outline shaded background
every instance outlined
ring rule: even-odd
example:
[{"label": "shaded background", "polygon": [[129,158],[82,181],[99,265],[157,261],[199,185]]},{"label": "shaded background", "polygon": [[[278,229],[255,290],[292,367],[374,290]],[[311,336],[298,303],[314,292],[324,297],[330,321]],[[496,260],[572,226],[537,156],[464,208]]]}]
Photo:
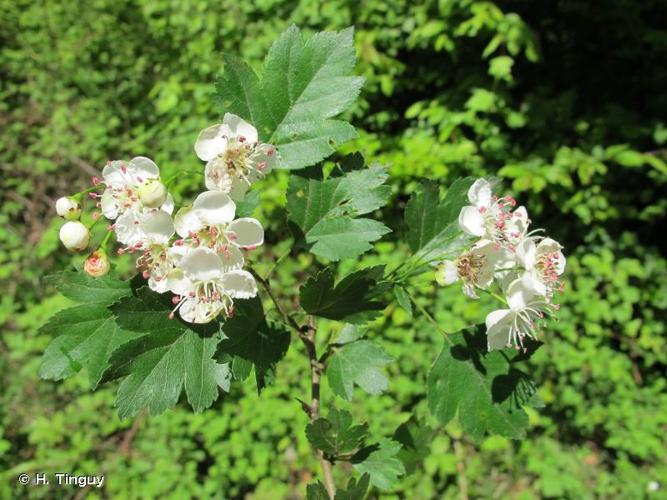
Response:
[{"label": "shaded background", "polygon": [[[312,31],[356,25],[357,71],[368,79],[352,117],[362,136],[345,150],[361,149],[368,159],[390,164],[394,198],[383,214],[396,233],[385,238],[369,261],[401,262],[403,247],[397,244],[403,205],[420,177],[436,178],[444,187],[460,175],[494,175],[528,207],[536,225],[543,226],[565,245],[569,261],[561,318],[544,333],[545,345],[531,361],[546,409],[531,415],[531,435],[521,443],[494,436],[472,444],[454,423],[434,434],[427,459],[382,498],[459,498],[461,474],[471,498],[665,498],[667,412],[665,322],[667,291],[665,247],[667,150],[667,3],[657,0],[551,1],[436,1],[334,0],[326,2],[273,0],[239,1],[95,0],[84,2],[0,0],[0,281],[0,498],[36,497],[201,498],[299,498],[317,467],[303,434],[306,418],[293,398],[307,393],[303,373],[308,369],[299,345],[293,344],[279,371],[278,382],[258,397],[251,382],[238,387],[200,416],[181,406],[161,416],[121,422],[113,410],[114,385],[90,394],[82,375],[57,383],[37,379],[40,356],[50,339],[36,332],[42,322],[68,302],[45,284],[43,275],[81,260],[60,249],[53,206],[56,197],[83,189],[108,159],[152,156],[167,177],[180,169],[203,168],[191,150],[198,131],[220,118],[213,102],[213,84],[224,51],[238,53],[260,68],[262,57],[277,35],[292,22]],[[413,412],[425,416],[424,389],[428,367],[442,345],[437,333],[422,321],[390,306],[371,333],[397,359],[390,367],[390,391],[382,397],[358,397],[351,407],[359,420],[368,419],[374,436],[388,435]],[[448,331],[482,319],[490,304],[466,300],[457,289],[435,290],[428,284],[419,296]],[[264,184],[258,218],[268,227],[265,263],[288,242],[284,224],[284,175],[277,174]],[[15,482],[19,472],[105,473],[105,491],[27,490]],[[287,300],[299,279],[302,265],[284,264],[280,274]],[[177,201],[201,189],[199,178],[185,179],[176,187]],[[325,385],[325,406],[335,401]]]}]

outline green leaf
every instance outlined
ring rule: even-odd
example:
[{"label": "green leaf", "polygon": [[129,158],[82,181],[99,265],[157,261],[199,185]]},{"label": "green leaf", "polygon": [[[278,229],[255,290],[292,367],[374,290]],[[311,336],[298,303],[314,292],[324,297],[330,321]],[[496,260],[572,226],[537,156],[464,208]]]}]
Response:
[{"label": "green leaf", "polygon": [[435,431],[423,422],[413,416],[409,420],[398,427],[394,434],[393,439],[403,445],[398,456],[405,466],[407,473],[411,473],[420,467],[424,459],[428,456],[432,440],[435,435]]},{"label": "green leaf", "polygon": [[274,42],[264,62],[264,73],[261,81],[249,65],[236,57],[229,55],[224,56],[225,70],[216,83],[218,101],[224,111],[236,114],[252,123],[258,129],[260,140],[276,145],[280,153],[282,168],[297,169],[316,164],[335,151],[335,146],[357,137],[355,130],[348,122],[331,119],[344,111],[356,100],[365,79],[351,75],[356,60],[353,44],[353,32],[351,28],[338,32],[320,32],[304,40],[298,28],[292,25]]},{"label": "green leaf", "polygon": [[353,467],[360,473],[365,474],[369,474],[371,483],[378,488],[386,490],[391,488],[397,482],[399,477],[405,473],[405,468],[398,456],[402,446],[397,442],[389,439],[381,439],[378,444],[361,451],[355,455]]},{"label": "green leaf", "polygon": [[381,347],[371,340],[358,340],[337,348],[327,362],[326,374],[332,391],[339,396],[349,401],[353,398],[353,387],[356,384],[369,394],[380,394],[388,388],[388,381],[381,368],[393,360]]},{"label": "green leaf", "polygon": [[384,266],[374,266],[351,274],[345,277],[334,286],[334,272],[333,268],[327,268],[307,280],[300,290],[300,303],[303,309],[310,314],[335,320],[345,321],[349,323],[359,323],[375,318],[386,305],[377,299],[384,288],[378,286],[378,281],[383,278]]},{"label": "green leaf", "polygon": [[306,496],[306,500],[331,500],[325,487],[322,483],[318,481],[319,482],[307,485]]},{"label": "green leaf", "polygon": [[251,190],[246,193],[243,200],[236,202],[236,218],[247,217],[252,217],[254,212],[258,207],[261,201],[260,194],[260,190]]},{"label": "green leaf", "polygon": [[423,183],[406,205],[405,214],[405,224],[407,228],[406,239],[413,253],[425,262],[429,262],[456,254],[469,238],[463,232],[458,225],[458,217],[462,207],[468,205],[467,192],[475,179],[469,177],[456,180],[449,188],[444,199],[440,200],[438,185],[431,182]]},{"label": "green leaf", "polygon": [[216,356],[218,360],[224,362],[233,357],[232,370],[236,376],[245,374],[247,377],[249,365],[254,366],[258,392],[272,382],[275,376],[275,366],[286,354],[290,341],[289,333],[272,325],[266,321],[262,304],[260,298],[256,297],[248,300],[239,300],[235,302],[236,311],[234,317],[228,320],[221,326],[226,337],[220,342]]},{"label": "green leaf", "polygon": [[525,434],[528,426],[528,417],[521,405],[533,404],[536,390],[534,382],[524,373],[517,368],[516,364],[528,356],[513,350],[487,352],[487,343],[484,324],[450,335],[452,345],[446,343],[432,367],[428,377],[428,401],[430,410],[444,426],[458,413],[458,419],[463,429],[475,440],[480,440],[488,432],[516,439],[522,438]]},{"label": "green leaf", "polygon": [[112,307],[118,325],[127,330],[143,334],[118,348],[112,355],[110,360],[111,368],[104,376],[105,381],[125,377],[118,390],[117,404],[119,416],[123,418],[134,416],[146,407],[153,416],[175,405],[184,388],[188,401],[195,412],[200,412],[209,407],[218,397],[219,366],[213,358],[220,337],[218,323],[203,325],[189,324],[177,318],[170,320],[168,315],[172,306],[168,299],[142,287],[135,296],[125,298]]},{"label": "green leaf", "polygon": [[410,297],[406,290],[400,286],[395,286],[393,290],[397,301],[400,307],[406,311],[411,318],[413,314],[412,303]]},{"label": "green leaf", "polygon": [[357,217],[375,210],[386,204],[391,192],[384,183],[387,178],[386,170],[378,165],[359,170],[339,171],[340,175],[330,177],[326,180],[298,175],[290,176],[287,194],[287,203],[290,221],[298,226],[306,243],[310,246],[310,251],[316,255],[335,261],[355,257],[371,249],[371,243],[391,231],[380,222],[370,219]]},{"label": "green leaf", "polygon": [[346,455],[350,455],[357,451],[362,445],[364,440],[367,436],[368,430],[367,424],[353,425],[352,415],[348,411],[332,409],[329,413],[327,418],[319,418],[313,422],[309,423],[306,428],[306,435],[311,445],[315,448],[323,451],[326,455],[334,460]]},{"label": "green leaf", "polygon": [[82,368],[86,368],[90,387],[96,388],[108,364],[112,352],[122,344],[135,338],[137,334],[120,328],[115,322],[112,313],[108,307],[115,302],[131,293],[129,282],[119,280],[109,275],[97,279],[78,271],[67,271],[49,278],[62,294],[80,304],[56,313],[40,329],[38,333],[55,337],[44,352],[39,372],[40,377],[45,379],[60,380],[76,373]]},{"label": "green leaf", "polygon": [[110,274],[104,276],[99,278],[94,278],[82,271],[68,270],[58,274],[47,277],[49,282],[53,283],[58,291],[68,298],[78,303],[86,303],[111,304],[130,294],[130,282],[121,280]]},{"label": "green leaf", "polygon": [[345,490],[338,489],[335,496],[335,500],[362,500],[365,498],[370,482],[370,474],[363,474],[358,481],[352,476],[349,481]]}]

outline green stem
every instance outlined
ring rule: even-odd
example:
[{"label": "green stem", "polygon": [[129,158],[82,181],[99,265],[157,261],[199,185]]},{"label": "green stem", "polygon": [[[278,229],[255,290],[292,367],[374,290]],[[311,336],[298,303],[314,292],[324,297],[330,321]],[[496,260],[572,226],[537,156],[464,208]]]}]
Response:
[{"label": "green stem", "polygon": [[424,307],[419,304],[416,300],[410,293],[406,291],[411,301],[422,314],[427,318],[429,322],[433,324],[436,329],[442,334],[447,342],[451,345],[453,344],[447,332],[444,331],[433,317],[428,313]]},{"label": "green stem", "polygon": [[181,171],[174,174],[168,178],[164,181],[164,185],[167,187],[175,180],[180,177],[186,175],[184,176],[191,175],[204,175],[204,171]]}]

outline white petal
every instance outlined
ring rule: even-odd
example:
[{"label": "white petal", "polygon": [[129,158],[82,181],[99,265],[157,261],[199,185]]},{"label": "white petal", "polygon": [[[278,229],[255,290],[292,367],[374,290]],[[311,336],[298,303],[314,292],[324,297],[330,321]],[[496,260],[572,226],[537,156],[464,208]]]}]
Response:
[{"label": "white petal", "polygon": [[566,266],[566,258],[563,253],[559,251],[558,254],[558,260],[556,264],[556,268],[555,268],[558,275],[562,275],[564,273]]},{"label": "white petal", "polygon": [[181,268],[175,268],[167,274],[165,281],[168,289],[175,294],[183,296],[187,296],[190,292],[194,291],[194,285],[190,279],[185,274]]},{"label": "white petal", "polygon": [[449,285],[454,283],[459,279],[456,265],[453,261],[445,260],[438,267],[436,271],[436,281],[441,285]]},{"label": "white petal", "polygon": [[525,273],[521,278],[517,279],[510,284],[507,291],[507,298],[508,304],[512,310],[520,310],[524,308],[534,299],[537,294],[532,278]]},{"label": "white petal", "polygon": [[225,193],[218,191],[207,191],[200,194],[194,201],[193,208],[199,218],[207,225],[216,225],[231,222],[234,218],[236,205]]},{"label": "white petal", "polygon": [[249,272],[241,270],[235,270],[224,274],[221,281],[225,291],[231,298],[240,298],[245,299],[255,297],[257,293],[257,286],[254,277]]},{"label": "white petal", "polygon": [[471,204],[479,208],[487,207],[491,204],[492,198],[492,192],[490,183],[482,178],[475,181],[468,191],[468,198]]},{"label": "white petal", "polygon": [[201,131],[196,141],[194,148],[197,155],[202,161],[209,161],[225,151],[228,141],[226,137],[230,134],[230,132],[227,126],[222,124],[216,124]]},{"label": "white petal", "polygon": [[106,218],[111,220],[115,219],[118,215],[119,208],[113,196],[111,189],[106,189],[103,193],[101,199],[101,209],[103,213]]},{"label": "white petal", "polygon": [[236,235],[232,242],[236,245],[243,248],[254,248],[262,244],[264,240],[264,231],[260,222],[253,218],[239,218],[228,225],[228,231],[231,231]]},{"label": "white petal", "polygon": [[198,248],[193,250],[183,257],[179,265],[186,277],[194,282],[215,280],[220,278],[223,274],[223,263],[219,256],[214,252],[210,250],[202,248]]},{"label": "white petal", "polygon": [[141,228],[140,221],[140,214],[132,210],[128,210],[119,216],[115,223],[115,231],[117,240],[121,243],[130,246],[140,243],[144,239],[144,234]]},{"label": "white petal", "polygon": [[150,289],[158,293],[164,293],[169,290],[167,278],[166,280],[164,277],[155,277],[151,275],[148,279],[148,285]]},{"label": "white petal", "polygon": [[126,162],[121,160],[115,160],[107,163],[103,169],[102,174],[104,181],[107,186],[115,186],[122,185],[126,184],[128,180],[127,176],[123,172],[123,166],[126,166]]},{"label": "white petal", "polygon": [[556,241],[550,238],[544,238],[538,243],[537,248],[537,254],[543,254],[552,253],[561,250],[562,246]]},{"label": "white petal", "polygon": [[191,206],[183,207],[179,209],[174,218],[174,223],[177,234],[183,238],[187,237],[191,231],[193,232],[197,232],[202,229],[204,225],[203,223]]},{"label": "white petal", "polygon": [[258,138],[257,131],[253,126],[238,116],[230,113],[225,113],[223,120],[223,124],[227,125],[232,135],[238,138],[243,137],[248,142],[252,143],[257,142]]},{"label": "white petal", "polygon": [[528,270],[532,269],[535,265],[537,253],[537,248],[533,240],[527,238],[517,245],[515,252],[518,260],[521,266]]},{"label": "white petal", "polygon": [[473,206],[466,206],[461,209],[459,216],[459,226],[468,234],[481,237],[485,234],[485,229],[484,218],[477,208]]},{"label": "white petal", "polygon": [[249,186],[247,182],[238,176],[233,176],[235,177],[231,177],[231,185],[229,191],[229,196],[235,201],[242,201],[244,198]]},{"label": "white petal", "polygon": [[269,144],[262,143],[258,145],[255,151],[251,156],[250,159],[254,166],[256,168],[265,175],[269,173],[276,165],[278,157],[278,153],[275,147]]},{"label": "white petal", "polygon": [[487,342],[489,351],[503,349],[510,342],[509,335],[509,327],[513,319],[514,314],[511,310],[505,309],[495,310],[488,314],[485,321],[487,330]]},{"label": "white petal", "polygon": [[474,299],[478,299],[479,297],[475,290],[475,285],[471,283],[464,283],[462,286],[462,290],[464,294],[465,295],[470,298]]},{"label": "white petal", "polygon": [[166,199],[162,205],[161,205],[160,209],[170,215],[173,213],[174,208],[175,204],[172,196],[169,192]]},{"label": "white petal", "polygon": [[223,263],[223,268],[225,272],[242,268],[244,263],[244,258],[242,253],[237,247],[233,246],[229,246],[226,251],[220,254],[221,259]]},{"label": "white petal", "polygon": [[131,159],[127,167],[128,171],[133,177],[138,178],[144,181],[147,179],[159,177],[159,168],[150,158],[139,156]]},{"label": "white petal", "polygon": [[148,212],[141,217],[141,228],[145,234],[147,242],[166,245],[174,233],[174,225],[170,215],[165,212],[158,210]]}]

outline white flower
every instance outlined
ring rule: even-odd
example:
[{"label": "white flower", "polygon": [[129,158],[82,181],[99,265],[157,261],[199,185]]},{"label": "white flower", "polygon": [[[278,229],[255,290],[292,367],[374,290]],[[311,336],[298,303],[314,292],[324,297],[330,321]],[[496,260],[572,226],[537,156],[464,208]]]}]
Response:
[{"label": "white flower", "polygon": [[493,282],[495,269],[499,260],[503,258],[504,250],[490,240],[480,240],[468,251],[464,253],[454,261],[445,261],[436,269],[436,281],[442,285],[449,285],[459,280],[463,281],[463,293],[472,298],[478,298],[475,288],[487,289]]},{"label": "white flower", "polygon": [[69,250],[80,251],[85,249],[88,245],[90,238],[90,233],[84,224],[78,221],[68,221],[60,228],[59,237],[64,246]]},{"label": "white flower", "polygon": [[68,220],[75,220],[79,219],[81,212],[80,207],[78,202],[73,199],[69,197],[60,197],[56,202],[56,211],[58,215]]},{"label": "white flower", "polygon": [[191,323],[207,323],[223,312],[228,317],[233,316],[233,300],[239,298],[250,298],[256,296],[257,290],[255,279],[249,272],[242,270],[243,258],[237,248],[221,256],[210,250],[202,248],[197,248],[189,251],[181,260],[178,267],[168,274],[167,281],[170,290],[176,294],[175,300],[176,306],[172,312],[170,318],[177,311],[184,320]]},{"label": "white flower", "polygon": [[206,187],[210,190],[219,190],[229,195],[236,200],[241,200],[250,185],[263,177],[275,166],[277,159],[277,153],[275,148],[269,144],[259,143],[257,131],[254,127],[236,115],[225,113],[222,124],[217,124],[204,129],[199,135],[195,144],[195,152],[200,159],[207,162],[205,170],[205,177]]},{"label": "white flower", "polygon": [[525,275],[532,283],[533,288],[541,295],[548,297],[552,295],[553,291],[560,283],[560,277],[564,272],[566,265],[566,259],[561,250],[562,246],[556,241],[550,238],[543,238],[536,244],[536,238],[527,238],[520,243],[516,249],[516,255],[519,262],[526,271]]},{"label": "white flower", "polygon": [[520,278],[510,284],[507,293],[507,300],[509,309],[501,309],[489,313],[486,318],[486,322],[488,350],[497,350],[506,347],[523,347],[523,339],[527,337],[535,339],[536,322],[543,318],[545,314],[549,312],[549,307],[558,307],[549,305],[545,300],[534,288],[530,279]]},{"label": "white flower", "polygon": [[[128,212],[141,213],[146,207],[140,198],[140,190],[149,184],[159,181],[159,169],[153,161],[145,157],[136,157],[128,162],[122,161],[112,161],[105,166],[102,173],[106,187],[101,198],[101,208],[105,217],[112,220]],[[160,208],[170,214],[173,210],[173,199],[168,193]]]},{"label": "white flower", "polygon": [[[180,258],[180,251],[172,250],[168,245],[170,240],[174,233],[174,227],[172,219],[166,212],[155,210],[139,215],[139,224],[133,226],[127,230],[132,230],[130,242],[130,250],[141,250],[142,254],[136,261],[136,266],[146,278],[151,289],[160,293],[167,291],[165,276],[174,268]],[[123,236],[127,236],[123,231],[126,227],[116,225],[117,238],[120,230]],[[119,220],[125,217],[123,214]]]},{"label": "white flower", "polygon": [[207,191],[200,194],[195,200],[192,207],[183,208],[176,214],[175,221],[176,232],[183,238],[183,243],[195,247],[206,247],[221,253],[231,246],[247,249],[253,249],[262,244],[264,240],[264,232],[260,222],[252,218],[241,218],[234,220],[236,206],[230,197],[219,191]]},{"label": "white flower", "polygon": [[500,198],[492,195],[490,183],[484,179],[477,179],[468,190],[468,199],[471,204],[462,208],[459,215],[459,226],[468,234],[511,247],[517,244],[525,233],[529,222],[525,208],[521,207],[514,212],[510,211],[517,203],[510,195]]}]

